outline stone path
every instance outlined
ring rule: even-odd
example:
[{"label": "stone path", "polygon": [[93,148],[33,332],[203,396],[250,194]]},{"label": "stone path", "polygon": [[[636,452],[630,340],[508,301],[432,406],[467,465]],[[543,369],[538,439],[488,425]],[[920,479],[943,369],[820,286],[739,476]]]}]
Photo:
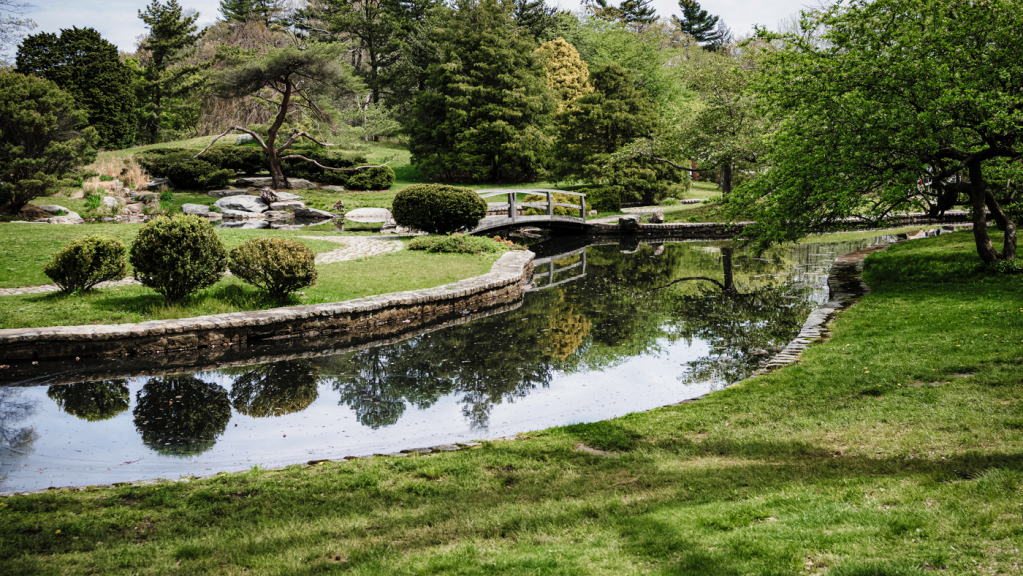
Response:
[{"label": "stone path", "polygon": [[[373,237],[341,237],[319,236],[301,236],[301,238],[328,241],[344,245],[336,250],[316,254],[316,264],[326,264],[352,260],[359,258],[381,255],[398,251],[404,247],[404,243],[398,240],[384,239]],[[0,288],[0,296],[49,293],[59,291],[58,287],[53,284],[11,288]],[[139,284],[132,276],[120,280],[100,283],[95,287],[100,288],[134,285]]]}]

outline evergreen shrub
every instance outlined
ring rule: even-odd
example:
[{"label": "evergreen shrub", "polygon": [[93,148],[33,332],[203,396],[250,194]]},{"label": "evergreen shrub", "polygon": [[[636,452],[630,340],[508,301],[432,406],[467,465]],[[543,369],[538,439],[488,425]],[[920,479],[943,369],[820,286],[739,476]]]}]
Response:
[{"label": "evergreen shrub", "polygon": [[315,255],[312,250],[297,241],[278,238],[254,238],[231,250],[229,267],[232,274],[268,293],[273,299],[280,299],[292,292],[315,284],[317,277],[317,271],[315,267]]},{"label": "evergreen shrub", "polygon": [[131,248],[129,260],[135,271],[135,278],[141,283],[162,295],[170,302],[179,301],[195,291],[208,287],[218,282],[227,267],[227,251],[208,219],[195,215],[183,215],[170,218],[157,218],[142,226]]},{"label": "evergreen shrub", "polygon": [[195,152],[178,149],[150,150],[138,156],[137,159],[142,168],[153,177],[169,178],[176,189],[202,189],[222,187],[227,185],[236,174],[234,170],[219,167],[203,159],[193,158]]},{"label": "evergreen shrub", "polygon": [[237,173],[248,175],[256,174],[267,170],[267,159],[266,154],[261,148],[248,146],[236,147],[214,147],[202,154],[199,158],[221,169],[233,170]]},{"label": "evergreen shrub", "polygon": [[417,184],[406,188],[398,192],[392,203],[392,213],[397,224],[403,226],[431,233],[446,234],[463,229],[473,229],[486,216],[487,204],[475,191],[469,188],[437,184]]},{"label": "evergreen shrub", "polygon": [[409,242],[408,249],[436,253],[454,253],[469,254],[502,253],[510,249],[509,242],[481,237],[469,236],[457,234],[446,236],[440,236],[418,237]]},{"label": "evergreen shrub", "polygon": [[604,186],[602,187],[587,188],[580,191],[587,194],[587,203],[591,207],[599,212],[617,212],[621,211],[623,190],[621,186]]},{"label": "evergreen shrub", "polygon": [[[337,171],[325,170],[303,160],[281,160],[282,170],[287,178],[302,178],[322,184],[337,185],[353,190],[386,190],[392,187],[395,177],[393,170],[388,166],[361,169],[356,171]],[[350,168],[368,164],[367,158],[363,155],[323,149],[299,149],[294,152],[326,166],[337,168]]]},{"label": "evergreen shrub", "polygon": [[44,267],[44,273],[63,291],[69,293],[89,290],[100,282],[118,280],[127,276],[126,248],[122,242],[110,237],[98,235],[90,235],[72,242],[53,256],[52,260]]}]

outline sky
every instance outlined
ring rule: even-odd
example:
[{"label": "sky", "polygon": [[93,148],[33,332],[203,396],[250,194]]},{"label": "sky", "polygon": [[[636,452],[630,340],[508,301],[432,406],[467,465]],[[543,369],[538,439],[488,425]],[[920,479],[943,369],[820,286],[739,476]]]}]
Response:
[{"label": "sky", "polygon": [[[36,6],[27,15],[40,26],[33,32],[50,32],[55,33],[64,28],[79,27],[92,27],[99,31],[103,37],[115,44],[123,51],[134,51],[135,38],[146,31],[137,13],[147,5],[150,0],[26,0]],[[712,14],[720,16],[738,37],[752,32],[754,24],[762,24],[774,29],[779,21],[797,12],[802,8],[811,4],[813,0],[703,0],[700,5]],[[178,0],[183,7],[197,9],[200,14],[199,25],[213,23],[219,16],[219,0]],[[659,16],[679,15],[680,11],[676,0],[653,0]],[[567,9],[578,9],[575,0],[560,0],[561,7]]]}]

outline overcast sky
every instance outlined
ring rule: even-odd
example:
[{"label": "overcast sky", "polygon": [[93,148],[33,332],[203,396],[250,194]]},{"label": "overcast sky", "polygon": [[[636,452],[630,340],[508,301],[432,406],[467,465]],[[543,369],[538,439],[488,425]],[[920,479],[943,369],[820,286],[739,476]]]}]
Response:
[{"label": "overcast sky", "polygon": [[[135,38],[146,30],[137,16],[138,11],[146,6],[150,0],[27,0],[37,7],[28,14],[40,27],[34,32],[57,32],[61,29],[74,26],[95,28],[107,39],[126,51],[133,51]],[[762,24],[774,29],[780,20],[793,14],[803,7],[811,4],[813,0],[704,0],[700,5],[712,14],[720,15],[738,37],[751,32],[754,24]],[[183,7],[197,9],[200,14],[200,24],[209,24],[219,17],[219,0],[178,0]],[[660,17],[680,13],[676,0],[653,0]],[[561,0],[561,6],[567,9],[576,9],[575,0]]]}]

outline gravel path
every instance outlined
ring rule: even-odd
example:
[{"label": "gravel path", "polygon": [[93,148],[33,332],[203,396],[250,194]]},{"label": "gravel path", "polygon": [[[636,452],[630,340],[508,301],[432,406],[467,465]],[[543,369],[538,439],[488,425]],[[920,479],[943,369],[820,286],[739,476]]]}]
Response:
[{"label": "gravel path", "polygon": [[[391,253],[401,250],[404,245],[402,241],[372,237],[340,237],[318,236],[304,236],[300,238],[328,241],[343,245],[335,250],[316,254],[316,264],[326,264]],[[11,288],[0,288],[0,296],[5,296],[31,294],[41,294],[59,291],[58,287],[53,284]],[[132,277],[127,277],[120,280],[100,283],[95,287],[102,288],[140,284]]]}]

